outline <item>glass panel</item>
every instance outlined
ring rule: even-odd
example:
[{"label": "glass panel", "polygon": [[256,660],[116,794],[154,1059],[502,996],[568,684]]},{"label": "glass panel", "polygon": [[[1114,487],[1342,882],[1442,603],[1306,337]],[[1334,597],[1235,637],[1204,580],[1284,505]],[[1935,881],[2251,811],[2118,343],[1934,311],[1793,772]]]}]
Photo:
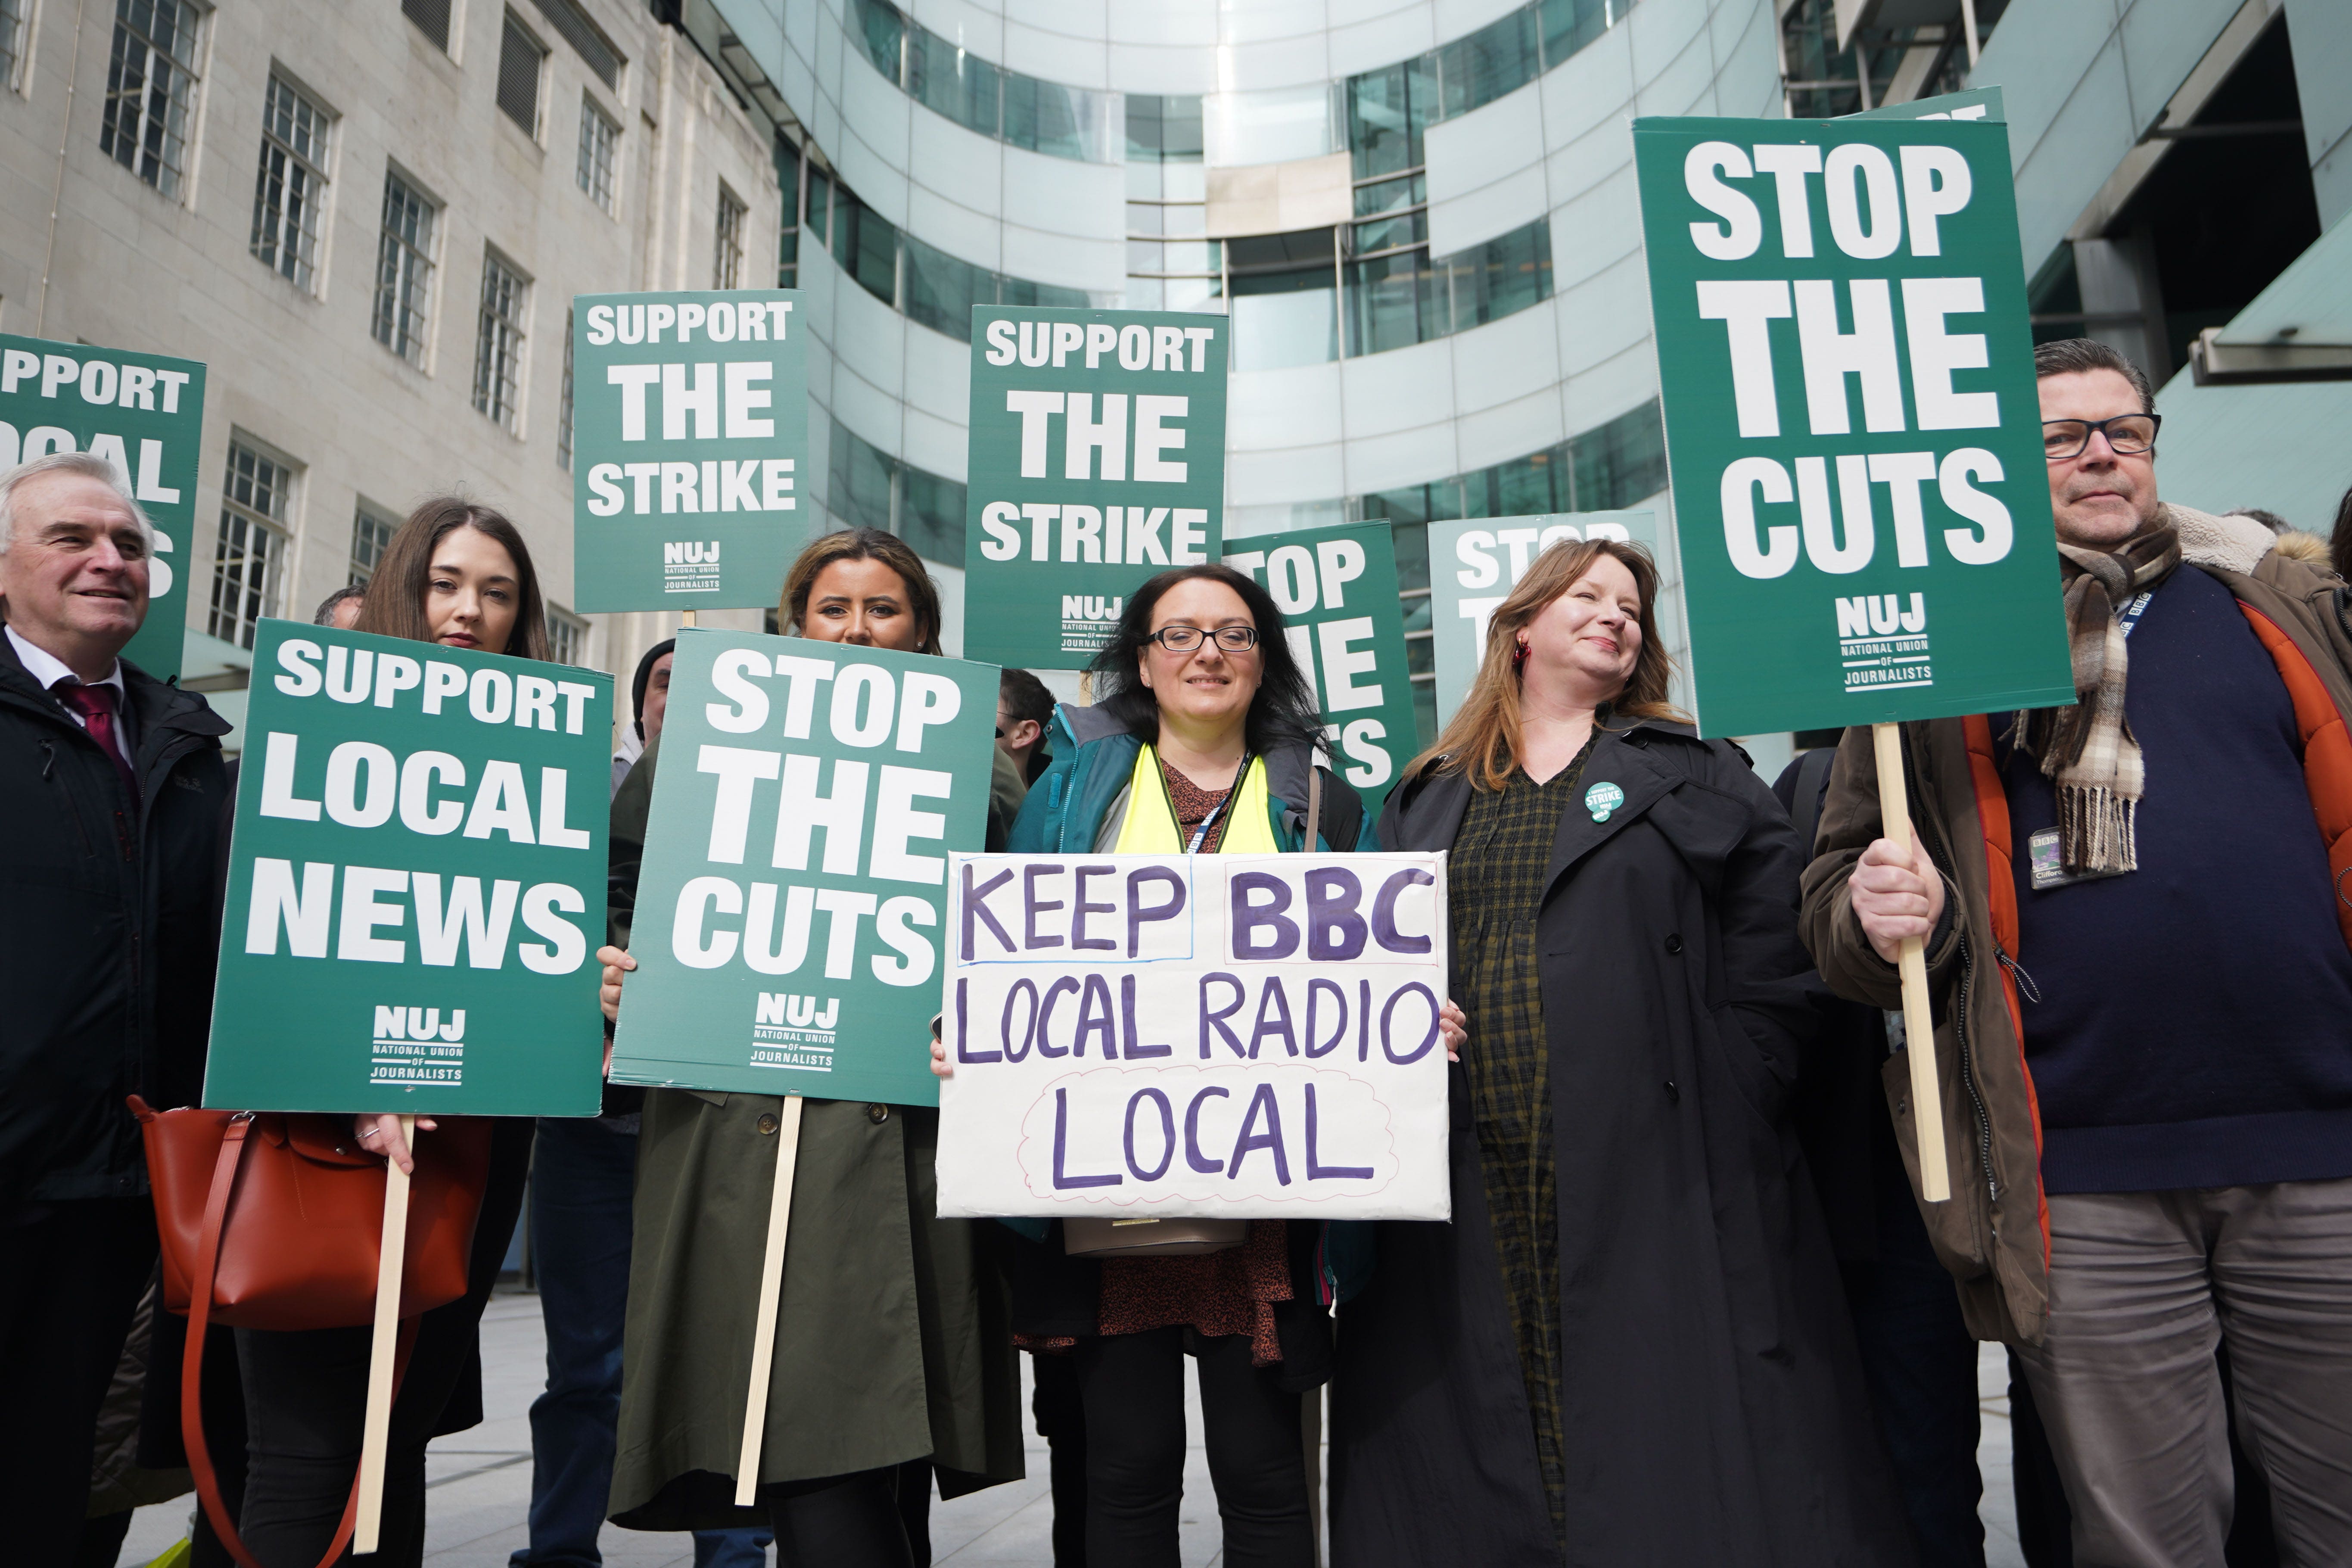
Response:
[{"label": "glass panel", "polygon": [[1335,293],[1328,270],[1307,274],[1261,276],[1248,281],[1260,291],[1280,287],[1280,292],[1259,291],[1242,296],[1243,279],[1233,279],[1237,297],[1231,301],[1234,369],[1252,371],[1276,369],[1328,362],[1338,357]]},{"label": "glass panel", "polygon": [[101,150],[164,195],[177,195],[181,177],[201,15],[187,0],[119,0],[101,129]]},{"label": "glass panel", "polygon": [[1010,144],[1040,153],[1078,160],[1108,161],[1109,97],[1010,72],[1003,72],[1003,140]]},{"label": "glass panel", "polygon": [[973,56],[948,39],[919,26],[910,33],[908,50],[908,90],[919,101],[960,124],[992,139],[998,135],[1002,74],[994,65]]},{"label": "glass panel", "polygon": [[1157,310],[1171,308],[1166,303],[1166,282],[1156,278],[1131,277],[1128,279],[1124,297],[1127,310]]},{"label": "glass panel", "polygon": [[[1409,637],[1406,647],[1409,675],[1434,675],[1433,637]],[[1424,624],[1429,613],[1427,602],[1423,600],[1422,608]]]},{"label": "glass panel", "polygon": [[997,304],[1040,308],[1084,309],[1093,307],[1096,302],[1088,291],[996,275]]},{"label": "glass panel", "polygon": [[1214,94],[1203,100],[1206,161],[1219,167],[1228,167],[1286,162],[1327,154],[1335,150],[1331,87],[1317,82],[1294,88]]},{"label": "glass panel", "polygon": [[1445,315],[1438,281],[1425,250],[1413,250],[1349,264],[1349,354],[1356,355],[1404,347],[1444,334]]},{"label": "glass panel", "polygon": [[1164,282],[1164,310],[1219,313],[1223,310],[1223,283],[1218,278],[1192,279],[1171,279]]},{"label": "glass panel", "polygon": [[1202,203],[1205,201],[1205,166],[1199,163],[1170,163],[1160,166],[1163,199],[1172,202]]},{"label": "glass panel", "polygon": [[1205,205],[1171,204],[1160,208],[1161,226],[1160,232],[1171,237],[1200,237],[1205,235]]},{"label": "glass panel", "polygon": [[993,300],[992,281],[987,272],[911,237],[906,237],[906,313],[910,319],[961,342],[970,342],[971,307]]},{"label": "glass panel", "polygon": [[1354,174],[1360,179],[1417,168],[1423,161],[1422,132],[1437,109],[1435,54],[1427,54],[1389,68],[1356,76],[1347,85],[1349,144],[1354,153]]},{"label": "glass panel", "polygon": [[906,24],[895,7],[877,0],[850,0],[851,37],[870,62],[887,79],[896,85],[900,79],[901,40]]},{"label": "glass panel", "polygon": [[1170,241],[1164,247],[1165,270],[1171,273],[1215,273],[1221,269],[1220,241]]},{"label": "glass panel", "polygon": [[1475,110],[1532,80],[1540,68],[1536,38],[1535,16],[1532,8],[1524,6],[1439,49],[1439,73],[1443,87],[1443,114],[1447,117]]},{"label": "glass panel", "polygon": [[862,205],[844,187],[835,199],[833,252],[836,260],[864,289],[887,303],[896,304],[896,251],[898,234],[895,226]]},{"label": "glass panel", "polygon": [[1354,226],[1351,247],[1353,253],[1362,255],[1403,246],[1423,244],[1427,237],[1426,210],[1418,210]]},{"label": "glass panel", "polygon": [[900,534],[924,558],[961,568],[965,559],[966,486],[911,467],[901,467]]},{"label": "glass panel", "polygon": [[828,463],[829,509],[848,526],[889,530],[892,460],[836,421],[833,425]]},{"label": "glass panel", "polygon": [[1126,267],[1129,274],[1152,274],[1165,271],[1163,247],[1159,242],[1129,240],[1126,247],[1127,257]]},{"label": "glass panel", "polygon": [[1405,597],[1402,614],[1403,626],[1408,637],[1416,633],[1427,633],[1431,630],[1433,617],[1433,602],[1426,591]]},{"label": "glass panel", "polygon": [[1546,67],[1558,64],[1599,37],[1613,22],[1631,8],[1631,0],[1615,0],[1613,6],[1609,0],[1538,0],[1538,22]]},{"label": "glass panel", "polygon": [[269,79],[250,241],[251,253],[300,288],[310,288],[315,262],[327,136],[327,119],[323,111],[281,79]]},{"label": "glass panel", "polygon": [[829,243],[832,182],[825,173],[813,166],[809,170],[804,225],[822,245]]},{"label": "glass panel", "polygon": [[1657,405],[1654,400],[1572,440],[1573,460],[1573,505],[1579,510],[1616,510],[1664,489],[1667,480],[1664,444]]},{"label": "glass panel", "polygon": [[1371,216],[1419,205],[1425,201],[1424,176],[1417,174],[1359,186],[1355,190],[1355,212],[1358,216]]},{"label": "glass panel", "polygon": [[1523,228],[1457,255],[1439,259],[1434,265],[1447,275],[1451,297],[1451,330],[1456,331],[1495,321],[1541,301],[1551,294],[1551,261],[1549,220],[1539,219]]}]

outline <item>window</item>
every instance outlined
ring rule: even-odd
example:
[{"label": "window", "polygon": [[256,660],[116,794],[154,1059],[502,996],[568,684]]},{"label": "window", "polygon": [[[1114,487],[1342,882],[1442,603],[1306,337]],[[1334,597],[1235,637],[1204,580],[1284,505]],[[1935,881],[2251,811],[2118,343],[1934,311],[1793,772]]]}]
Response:
[{"label": "window", "polygon": [[523,325],[528,283],[493,253],[486,251],[480,300],[472,405],[512,434],[516,434],[524,338]]},{"label": "window", "polygon": [[745,247],[745,230],[749,208],[722,181],[719,186],[714,249],[713,289],[732,289],[741,286]]},{"label": "window", "polygon": [[413,363],[422,366],[433,262],[431,254],[436,210],[433,204],[394,173],[387,173],[380,240],[372,331],[376,340]]},{"label": "window", "polygon": [[783,193],[781,230],[779,239],[778,288],[787,289],[798,288],[798,248],[804,195],[803,185],[805,163],[796,145],[779,131],[776,137],[773,160],[780,190]]},{"label": "window", "polygon": [[433,43],[446,53],[448,47],[452,5],[452,0],[402,0],[402,11]]},{"label": "window", "polygon": [[26,0],[0,0],[0,87],[16,88],[19,85],[20,68],[25,50],[25,16]]},{"label": "window", "polygon": [[1224,255],[1221,242],[1206,239],[1203,103],[1200,97],[1126,94],[1128,307],[1140,310],[1223,310]]},{"label": "window", "polygon": [[571,44],[592,71],[610,89],[617,89],[622,58],[609,38],[572,0],[535,0],[538,8],[556,33]]},{"label": "window", "polygon": [[398,520],[362,500],[355,510],[350,563],[350,582],[363,585],[371,581],[399,525]]},{"label": "window", "polygon": [[558,606],[548,605],[545,611],[545,624],[552,662],[580,667],[587,661],[591,626],[587,621]]},{"label": "window", "polygon": [[558,467],[568,473],[572,467],[574,391],[573,329],[573,310],[568,308],[563,335],[563,352],[556,434],[556,449]]},{"label": "window", "polygon": [[887,0],[847,0],[852,47],[890,82],[940,115],[980,134],[1034,152],[1080,161],[1116,162],[1112,126],[1115,96],[1030,78],[974,57],[956,40],[931,32]]},{"label": "window", "polygon": [[527,134],[536,139],[539,128],[538,114],[541,71],[547,50],[510,11],[505,16],[496,87],[498,106]]},{"label": "window", "polygon": [[208,626],[210,635],[248,649],[254,647],[258,620],[279,614],[280,581],[288,542],[286,522],[291,472],[288,465],[266,457],[242,442],[232,439],[228,455]]},{"label": "window", "polygon": [[908,465],[878,449],[836,421],[832,426],[828,459],[828,508],[848,526],[867,527],[900,535],[924,558],[960,567],[964,563],[966,485]]},{"label": "window", "polygon": [[166,195],[177,196],[181,187],[188,119],[191,113],[201,13],[187,0],[118,0],[101,133],[101,150]]},{"label": "window", "polygon": [[300,288],[310,289],[313,284],[326,174],[330,117],[326,111],[275,74],[268,82],[250,245],[252,254]]},{"label": "window", "polygon": [[598,108],[593,100],[583,92],[577,173],[577,185],[608,214],[614,210],[614,172],[620,127]]}]

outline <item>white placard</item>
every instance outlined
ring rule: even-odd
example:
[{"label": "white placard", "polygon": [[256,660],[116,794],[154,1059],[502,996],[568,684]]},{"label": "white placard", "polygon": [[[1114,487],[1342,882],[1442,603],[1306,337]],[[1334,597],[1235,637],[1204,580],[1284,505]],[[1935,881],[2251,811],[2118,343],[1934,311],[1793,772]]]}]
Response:
[{"label": "white placard", "polygon": [[956,1072],[942,1087],[938,1151],[939,1215],[1449,1219],[1446,1060],[1436,1021],[1447,974],[1444,855],[1080,856],[952,855],[942,1033]]}]

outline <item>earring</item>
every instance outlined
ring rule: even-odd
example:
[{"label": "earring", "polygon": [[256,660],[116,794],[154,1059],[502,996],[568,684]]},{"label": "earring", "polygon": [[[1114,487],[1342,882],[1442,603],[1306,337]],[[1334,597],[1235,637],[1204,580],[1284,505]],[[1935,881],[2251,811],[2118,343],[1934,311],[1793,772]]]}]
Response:
[{"label": "earring", "polygon": [[1517,641],[1513,661],[1515,671],[1523,671],[1530,654],[1528,642],[1523,638]]}]

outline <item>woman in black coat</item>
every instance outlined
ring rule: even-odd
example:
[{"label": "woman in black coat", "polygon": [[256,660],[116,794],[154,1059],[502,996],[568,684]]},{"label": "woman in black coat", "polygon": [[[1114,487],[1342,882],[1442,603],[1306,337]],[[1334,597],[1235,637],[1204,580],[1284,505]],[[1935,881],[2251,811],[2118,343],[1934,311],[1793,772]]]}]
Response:
[{"label": "woman in black coat", "polygon": [[1376,1277],[1339,1315],[1331,1453],[1333,1562],[1342,1567],[1591,1563],[1612,1568],[1890,1568],[1913,1555],[1870,1418],[1818,1205],[1784,1111],[1809,1008],[1795,915],[1801,856],[1783,812],[1731,745],[1699,740],[1666,702],[1669,665],[1654,632],[1655,569],[1640,548],[1596,540],[1548,550],[1494,615],[1480,677],[1438,746],[1410,771],[1380,825],[1385,848],[1448,851],[1454,997],[1466,1010],[1468,1040],[1450,1075],[1453,1224],[1382,1223]]}]

